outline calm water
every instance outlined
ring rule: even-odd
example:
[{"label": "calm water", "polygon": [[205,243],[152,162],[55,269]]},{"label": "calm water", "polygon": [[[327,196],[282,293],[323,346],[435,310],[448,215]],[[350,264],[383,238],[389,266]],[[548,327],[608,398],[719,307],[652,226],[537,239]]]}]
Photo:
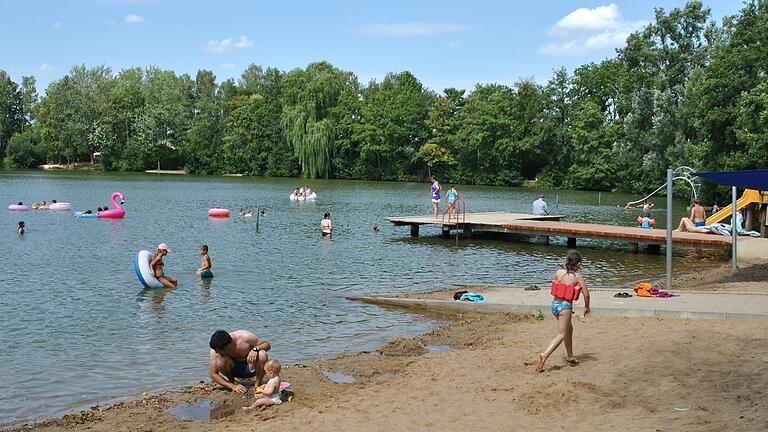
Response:
[{"label": "calm water", "polygon": [[[394,335],[415,335],[439,324],[431,319],[344,300],[345,295],[384,294],[444,287],[454,283],[543,283],[560,264],[566,247],[481,240],[462,241],[459,245],[439,238],[439,228],[422,228],[422,238],[410,239],[407,227],[394,228],[383,220],[383,216],[429,213],[429,184],[335,181],[307,181],[320,197],[315,203],[290,203],[287,195],[300,180],[175,176],[21,172],[0,172],[0,241],[4,246],[0,307],[0,423],[59,414],[96,403],[186,385],[207,378],[208,338],[215,329],[248,329],[273,342],[273,356],[286,362],[376,348]],[[586,260],[584,272],[593,286],[626,286],[635,281],[663,274],[664,257],[628,254],[618,248],[581,248]],[[612,206],[638,197],[602,193],[602,207],[596,193],[548,191],[549,206],[573,220],[628,224],[636,214]],[[56,199],[71,202],[75,211],[106,205],[113,190],[125,193],[127,214],[123,221],[76,219],[71,212],[35,211],[20,213],[5,210],[9,203]],[[132,257],[139,249],[151,249],[160,242],[168,243],[171,253],[165,260],[167,273],[180,279],[177,290],[142,290],[133,272]],[[536,193],[529,189],[458,187],[472,211],[528,211]],[[206,212],[209,207],[267,207],[258,232],[255,218],[207,219]],[[198,243],[208,243],[216,277],[206,284],[195,278]],[[318,226],[324,210],[332,213],[335,228],[333,240],[320,238]],[[22,239],[14,232],[19,220],[26,220],[28,232]],[[682,271],[692,265],[685,257],[676,257],[675,266]],[[373,223],[382,225],[382,233],[372,233]],[[681,203],[675,214],[685,212]],[[663,220],[663,210],[654,215]]]}]

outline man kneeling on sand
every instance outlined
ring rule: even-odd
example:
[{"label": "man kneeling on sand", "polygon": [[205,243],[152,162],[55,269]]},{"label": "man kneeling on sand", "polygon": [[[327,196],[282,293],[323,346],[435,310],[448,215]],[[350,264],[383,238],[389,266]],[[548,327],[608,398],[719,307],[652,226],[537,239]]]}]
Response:
[{"label": "man kneeling on sand", "polygon": [[223,330],[217,330],[210,338],[210,361],[209,366],[211,379],[217,383],[237,393],[247,393],[246,387],[235,383],[235,378],[256,378],[256,385],[260,385],[265,373],[264,367],[268,360],[267,352],[271,349],[270,343],[245,330],[238,330],[231,333]]}]

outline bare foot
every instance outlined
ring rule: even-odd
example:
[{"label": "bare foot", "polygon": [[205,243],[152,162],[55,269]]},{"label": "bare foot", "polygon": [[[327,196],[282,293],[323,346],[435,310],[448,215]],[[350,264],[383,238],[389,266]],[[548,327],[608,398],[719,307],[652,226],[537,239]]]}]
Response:
[{"label": "bare foot", "polygon": [[575,357],[566,357],[566,362],[570,364],[571,365],[576,365],[580,363],[578,359]]},{"label": "bare foot", "polygon": [[540,353],[539,356],[539,361],[536,368],[536,372],[543,372],[544,368],[545,359],[543,353]]}]

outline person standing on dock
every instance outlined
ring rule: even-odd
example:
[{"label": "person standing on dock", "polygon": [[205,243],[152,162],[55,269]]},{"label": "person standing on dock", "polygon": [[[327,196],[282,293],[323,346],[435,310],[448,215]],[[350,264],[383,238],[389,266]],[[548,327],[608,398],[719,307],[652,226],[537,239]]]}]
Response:
[{"label": "person standing on dock", "polygon": [[440,191],[441,193],[441,187],[435,175],[432,175],[431,178],[432,185],[431,186],[431,201],[433,206],[434,212],[434,217],[436,220],[439,216],[439,205],[441,198]]},{"label": "person standing on dock", "polygon": [[532,211],[534,215],[549,215],[547,205],[544,199],[544,195],[539,195],[537,199],[533,203],[532,207],[533,209]]}]

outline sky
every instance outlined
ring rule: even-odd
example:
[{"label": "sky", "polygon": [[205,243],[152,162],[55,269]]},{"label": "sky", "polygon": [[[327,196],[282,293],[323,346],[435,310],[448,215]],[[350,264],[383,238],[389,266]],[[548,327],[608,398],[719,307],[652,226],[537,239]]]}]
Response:
[{"label": "sky", "polygon": [[[471,89],[478,83],[512,84],[522,78],[546,82],[557,68],[564,66],[571,72],[580,65],[613,57],[627,35],[653,20],[655,6],[668,10],[684,6],[685,0],[530,0],[526,1],[510,0],[389,0],[384,2],[333,0],[282,1],[244,0],[199,1],[195,0],[0,0],[0,67],[19,83],[22,75],[35,75],[40,95],[51,81],[62,78],[75,64],[110,66],[115,73],[127,67],[154,65],[194,76],[199,69],[212,70],[219,81],[237,77],[251,63],[288,70],[324,60],[339,68],[354,72],[363,84],[372,79],[381,80],[387,72],[410,71],[427,87],[438,92],[448,87]],[[705,0],[704,5],[712,10],[712,16],[719,24],[724,16],[735,14],[743,7],[743,0]]]}]

